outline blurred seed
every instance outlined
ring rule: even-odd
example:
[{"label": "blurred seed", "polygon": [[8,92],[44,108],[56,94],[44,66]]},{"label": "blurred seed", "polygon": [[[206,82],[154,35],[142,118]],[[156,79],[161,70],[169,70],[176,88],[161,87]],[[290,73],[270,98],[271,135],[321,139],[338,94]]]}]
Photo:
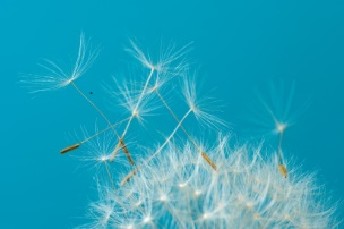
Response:
[{"label": "blurred seed", "polygon": [[287,170],[284,164],[279,163],[278,166],[278,170],[284,178],[287,178]]}]

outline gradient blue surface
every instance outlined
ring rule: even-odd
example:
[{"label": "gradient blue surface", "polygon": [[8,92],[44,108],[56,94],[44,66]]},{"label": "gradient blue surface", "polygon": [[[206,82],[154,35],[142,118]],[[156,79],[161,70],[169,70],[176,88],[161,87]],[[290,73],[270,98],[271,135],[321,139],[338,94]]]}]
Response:
[{"label": "gradient blue surface", "polygon": [[[295,101],[311,97],[311,104],[286,135],[285,145],[288,156],[294,155],[305,171],[318,171],[319,184],[324,184],[335,200],[343,200],[344,194],[343,152],[344,132],[344,2],[339,0],[319,1],[211,1],[104,1],[16,1],[2,0],[0,4],[0,75],[1,79],[0,178],[0,228],[71,228],[85,221],[84,216],[88,202],[95,198],[91,170],[83,168],[77,160],[59,155],[58,151],[70,139],[69,134],[79,129],[80,125],[93,126],[98,115],[70,88],[42,94],[33,99],[18,83],[20,74],[40,72],[36,63],[45,58],[62,61],[67,68],[75,56],[79,34],[82,30],[103,48],[101,54],[87,75],[80,80],[80,85],[86,90],[94,90],[95,99],[109,113],[108,103],[104,102],[101,84],[110,80],[112,74],[121,73],[128,65],[128,56],[122,49],[128,45],[129,38],[135,38],[145,50],[157,50],[162,42],[174,42],[181,45],[193,41],[193,50],[189,56],[197,64],[204,83],[211,88],[217,88],[211,92],[226,104],[222,117],[232,123],[232,131],[239,134],[243,122],[241,117],[246,117],[247,101],[254,97],[253,88],[278,79],[288,82],[294,79],[296,83]],[[343,219],[343,205],[339,204],[338,214]]]}]

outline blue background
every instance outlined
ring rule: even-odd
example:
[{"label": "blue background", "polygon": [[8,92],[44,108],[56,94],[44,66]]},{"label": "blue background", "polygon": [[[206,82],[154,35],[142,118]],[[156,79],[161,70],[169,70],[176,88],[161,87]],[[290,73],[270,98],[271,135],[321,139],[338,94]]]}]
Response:
[{"label": "blue background", "polygon": [[[70,228],[84,222],[85,210],[89,201],[94,199],[92,170],[84,169],[77,160],[59,155],[58,151],[69,142],[70,134],[84,124],[93,127],[97,116],[90,107],[70,88],[39,95],[34,100],[18,83],[20,74],[40,72],[36,63],[43,58],[62,61],[67,68],[75,56],[80,32],[83,31],[102,47],[102,53],[86,77],[80,80],[80,85],[86,90],[95,90],[95,98],[107,112],[107,103],[102,100],[101,84],[110,80],[111,75],[120,72],[128,66],[127,55],[123,50],[130,38],[135,38],[147,50],[159,48],[161,42],[172,41],[179,45],[194,41],[191,57],[208,88],[216,88],[212,94],[227,104],[222,117],[230,122],[233,133],[240,133],[243,122],[240,117],[246,117],[247,101],[254,97],[253,88],[278,79],[285,81],[296,80],[295,100],[299,101],[307,97],[311,98],[310,106],[287,133],[284,144],[289,156],[293,155],[305,171],[318,171],[318,184],[325,184],[327,192],[336,200],[343,200],[344,186],[343,160],[344,124],[344,26],[344,2],[339,0],[313,1],[150,1],[135,0],[121,1],[46,1],[2,0],[0,4],[0,75],[1,79],[0,102],[0,154],[0,228]],[[343,205],[339,204],[339,217],[343,219]]]}]

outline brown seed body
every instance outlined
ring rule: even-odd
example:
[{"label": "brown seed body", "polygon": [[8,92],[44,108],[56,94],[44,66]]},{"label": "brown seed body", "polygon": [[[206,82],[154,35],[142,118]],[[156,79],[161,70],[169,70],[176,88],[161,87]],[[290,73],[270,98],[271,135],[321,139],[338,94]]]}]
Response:
[{"label": "brown seed body", "polygon": [[80,145],[79,143],[72,145],[65,148],[60,151],[61,154],[65,154],[66,153],[77,149]]},{"label": "brown seed body", "polygon": [[120,185],[123,186],[124,185],[128,182],[129,182],[131,178],[135,175],[136,175],[136,171],[138,170],[134,169],[136,170],[131,171],[127,176],[122,179]]},{"label": "brown seed body", "polygon": [[278,170],[284,178],[287,178],[287,170],[284,164],[279,163],[278,166]]},{"label": "brown seed body", "polygon": [[212,161],[206,153],[202,151],[201,154],[204,160],[215,170],[217,170],[216,164]]},{"label": "brown seed body", "polygon": [[123,140],[123,138],[120,138],[119,143],[120,146],[123,151],[126,155],[129,162],[132,166],[136,164],[135,163],[131,156],[129,151]]}]

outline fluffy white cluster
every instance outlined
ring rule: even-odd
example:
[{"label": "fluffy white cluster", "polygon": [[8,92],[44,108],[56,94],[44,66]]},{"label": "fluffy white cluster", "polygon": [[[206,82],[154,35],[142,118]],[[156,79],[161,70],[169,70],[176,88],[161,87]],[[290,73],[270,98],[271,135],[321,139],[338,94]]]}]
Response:
[{"label": "fluffy white cluster", "polygon": [[203,159],[197,149],[187,142],[182,146],[170,143],[167,148],[144,167],[137,172],[136,176],[124,186],[118,189],[107,185],[99,185],[98,188],[100,200],[90,205],[90,216],[95,220],[90,224],[84,226],[87,228],[244,228],[336,228],[332,219],[333,209],[328,209],[322,201],[321,190],[315,186],[312,175],[301,175],[296,171],[290,172],[287,178],[282,177],[277,168],[275,158],[264,156],[260,146],[255,147],[246,145],[231,147],[227,137],[219,137],[213,148],[207,151],[218,167],[215,172]]}]

